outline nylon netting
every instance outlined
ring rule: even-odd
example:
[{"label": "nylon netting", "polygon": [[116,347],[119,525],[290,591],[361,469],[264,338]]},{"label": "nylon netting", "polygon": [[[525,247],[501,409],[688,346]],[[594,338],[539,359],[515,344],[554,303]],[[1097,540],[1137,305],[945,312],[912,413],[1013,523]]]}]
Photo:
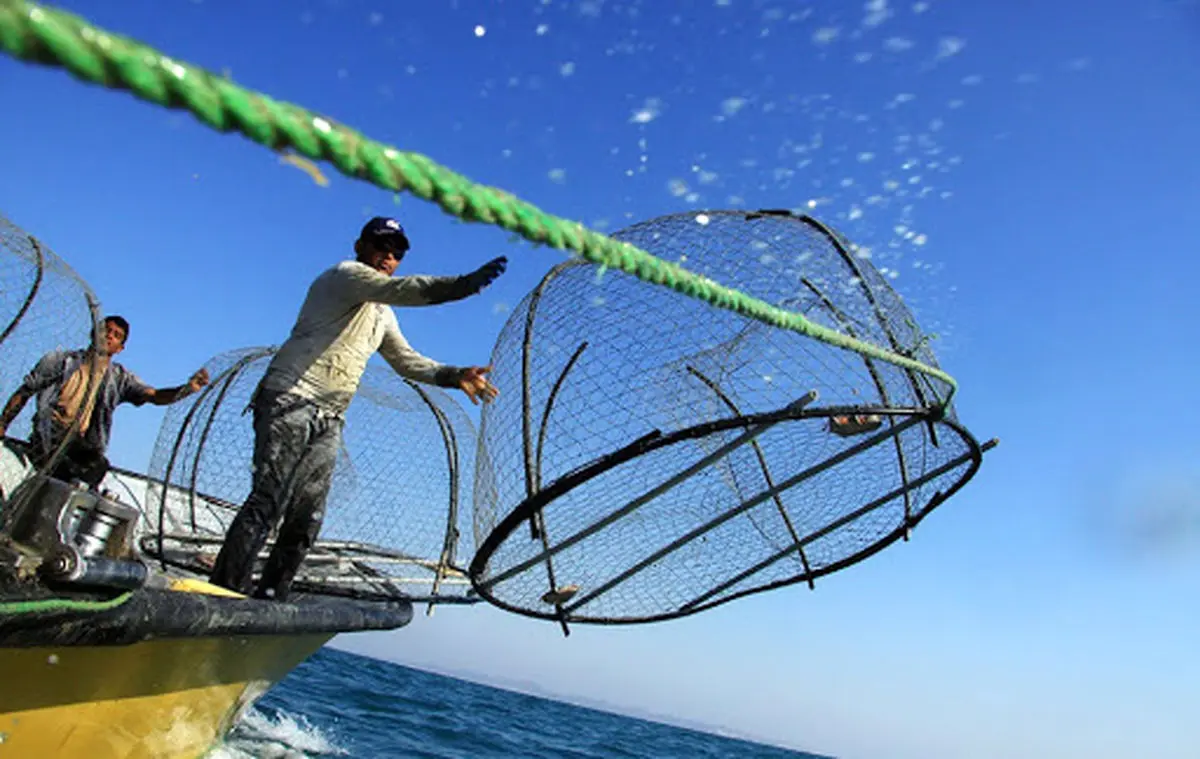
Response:
[{"label": "nylon netting", "polygon": [[[342,445],[327,503],[323,528],[294,585],[295,590],[367,598],[404,596],[441,602],[467,601],[470,587],[464,571],[473,549],[468,502],[474,465],[476,431],[461,407],[438,388],[408,382],[372,361],[347,412]],[[252,412],[243,413],[272,356],[272,348],[251,348],[219,355],[206,365],[213,380],[199,395],[169,407],[152,455],[143,550],[171,565],[204,574],[217,553],[229,523],[250,492],[254,440]],[[260,556],[264,561],[273,539]]]},{"label": "nylon netting", "polygon": [[[51,351],[84,349],[91,345],[99,327],[98,302],[88,285],[48,246],[0,214],[0,407],[4,404],[39,360]],[[10,492],[28,470],[23,448],[18,447],[9,453],[21,454],[1,457],[0,491]],[[32,397],[7,430],[7,436],[19,441],[28,440],[37,399]],[[89,387],[87,392],[94,393],[97,387]]]},{"label": "nylon netting", "polygon": [[[471,566],[472,577],[485,598],[509,610],[566,622],[639,622],[692,613],[752,592],[814,579],[861,559],[898,538],[974,473],[981,450],[944,401],[950,388],[939,379],[738,316],[618,272],[573,259],[555,267],[512,313],[493,350],[493,379],[503,392],[483,413],[475,493],[475,531],[481,547]],[[835,330],[937,367],[930,345],[901,299],[863,254],[816,220],[789,214],[714,211],[666,216],[632,226],[612,236]],[[835,435],[830,420],[848,417],[877,428]]]}]

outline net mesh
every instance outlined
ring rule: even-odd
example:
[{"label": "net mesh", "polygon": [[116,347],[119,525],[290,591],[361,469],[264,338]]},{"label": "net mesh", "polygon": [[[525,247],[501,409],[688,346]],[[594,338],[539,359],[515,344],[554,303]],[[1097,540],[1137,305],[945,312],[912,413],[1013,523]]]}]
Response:
[{"label": "net mesh", "polygon": [[[638,622],[691,613],[757,590],[813,579],[860,559],[899,537],[974,472],[980,449],[945,401],[951,388],[934,378],[738,316],[627,275],[573,259],[554,268],[512,313],[493,350],[493,381],[506,391],[483,412],[475,491],[474,528],[480,547],[470,571],[484,597],[506,609],[562,621]],[[784,213],[715,211],[667,216],[640,223],[612,236],[833,329],[936,367],[936,359],[906,306],[869,261],[819,221]],[[849,416],[876,428],[836,435],[830,421]],[[634,450],[625,446],[658,431]]]},{"label": "net mesh", "polygon": [[[553,268],[512,313],[494,347],[492,377],[505,392],[484,410],[479,436],[462,408],[441,390],[406,381],[372,361],[351,404],[322,532],[295,584],[296,590],[368,598],[406,597],[441,602],[486,600],[516,612],[568,622],[642,622],[693,613],[753,592],[814,579],[860,560],[902,536],[975,473],[982,451],[947,401],[951,388],[935,377],[748,319],[628,275],[573,258]],[[658,217],[612,236],[844,334],[937,368],[929,340],[885,278],[850,244],[816,220],[784,213],[715,211]],[[213,380],[201,393],[168,407],[150,465],[141,529],[143,550],[173,567],[205,575],[231,520],[250,490],[254,436],[247,406],[274,349],[250,348],[216,356],[206,365]],[[0,215],[0,397],[7,398],[46,351],[85,347],[99,330],[97,301],[85,283],[44,246]],[[9,429],[14,437],[28,436],[31,403]]]},{"label": "net mesh", "polygon": [[[464,410],[439,389],[402,380],[390,368],[370,363],[346,415],[343,443],[331,486],[320,537],[302,567],[294,587],[301,591],[364,597],[404,597],[452,602],[467,601],[470,586],[463,569],[473,550],[469,507],[464,503],[474,468],[476,432]],[[250,492],[254,436],[249,401],[272,356],[272,348],[251,348],[219,355],[206,364],[212,379],[205,391],[168,408],[149,466],[152,484],[146,500],[144,551],[178,567],[204,572],[217,553],[229,523]]]},{"label": "net mesh", "polygon": [[[26,374],[50,351],[83,349],[89,346],[100,327],[97,300],[88,285],[48,246],[0,214],[0,357],[0,404],[5,403],[22,384]],[[5,456],[0,474],[0,491],[11,493],[18,481],[26,474],[23,456]],[[37,401],[31,398],[7,429],[7,436],[17,440],[28,440]],[[94,393],[97,387],[88,387],[86,392]]]}]

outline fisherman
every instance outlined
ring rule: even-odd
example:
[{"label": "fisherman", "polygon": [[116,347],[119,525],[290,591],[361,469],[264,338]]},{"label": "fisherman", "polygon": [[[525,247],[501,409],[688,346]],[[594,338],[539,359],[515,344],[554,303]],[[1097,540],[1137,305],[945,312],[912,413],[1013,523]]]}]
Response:
[{"label": "fisherman", "polygon": [[[391,306],[426,306],[460,300],[479,293],[505,271],[507,259],[499,256],[472,273],[460,276],[392,276],[411,245],[403,228],[395,219],[376,217],[367,222],[354,245],[355,260],[342,261],[319,275],[310,287],[288,339],[277,351],[252,397],[255,438],[252,491],[229,527],[211,574],[213,584],[260,598],[285,600],[300,566],[319,533],[344,426],[344,413],[356,392],[368,359],[377,351],[398,375],[415,381],[462,390],[473,403],[492,401],[499,392],[486,376],[491,367],[459,367],[442,364],[415,351],[403,336]],[[251,588],[255,559],[281,518],[278,534],[257,586]]]},{"label": "fisherman", "polygon": [[[4,436],[29,399],[37,394],[37,403],[30,440],[32,462],[41,469],[51,463],[50,476],[65,481],[81,481],[95,491],[111,467],[106,455],[115,408],[122,403],[168,405],[197,392],[209,382],[208,370],[200,369],[184,385],[170,388],[151,388],[113,358],[125,348],[130,329],[128,321],[119,315],[105,316],[103,340],[87,349],[49,352],[38,361],[0,412],[0,437]],[[77,420],[79,425],[60,457],[53,461],[53,455],[68,437]]]}]

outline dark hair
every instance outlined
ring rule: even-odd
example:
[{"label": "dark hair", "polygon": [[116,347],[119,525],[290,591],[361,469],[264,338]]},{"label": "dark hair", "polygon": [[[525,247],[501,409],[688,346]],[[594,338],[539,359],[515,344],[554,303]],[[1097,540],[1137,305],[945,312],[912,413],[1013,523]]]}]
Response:
[{"label": "dark hair", "polygon": [[104,318],[105,325],[114,324],[122,329],[125,334],[125,338],[122,342],[123,346],[128,339],[130,329],[128,321],[123,317],[119,315],[109,315]]}]

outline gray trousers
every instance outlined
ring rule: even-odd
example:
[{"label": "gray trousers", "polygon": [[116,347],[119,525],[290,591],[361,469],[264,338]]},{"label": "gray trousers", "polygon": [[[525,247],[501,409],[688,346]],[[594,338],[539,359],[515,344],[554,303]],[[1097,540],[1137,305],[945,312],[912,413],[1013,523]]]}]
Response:
[{"label": "gray trousers", "polygon": [[313,403],[298,396],[261,391],[253,404],[255,440],[252,491],[231,524],[213,569],[211,579],[213,583],[250,596],[255,559],[265,544],[273,527],[282,519],[277,538],[253,595],[260,598],[286,599],[295,575],[318,535],[342,437],[344,418],[321,410]]}]

